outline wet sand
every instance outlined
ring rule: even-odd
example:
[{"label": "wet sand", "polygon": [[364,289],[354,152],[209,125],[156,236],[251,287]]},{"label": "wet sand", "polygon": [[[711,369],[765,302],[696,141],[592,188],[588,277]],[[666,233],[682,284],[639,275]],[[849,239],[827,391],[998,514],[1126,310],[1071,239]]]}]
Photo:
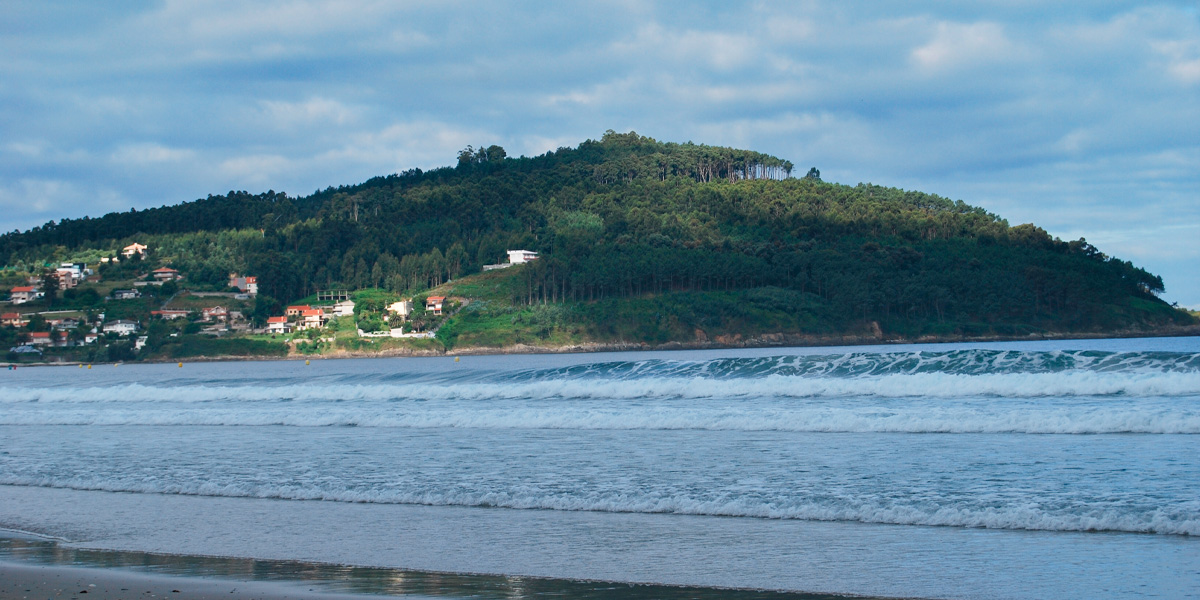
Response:
[{"label": "wet sand", "polygon": [[142,552],[74,548],[54,540],[0,529],[0,600],[202,600],[225,599],[293,600],[309,598],[320,600],[362,600],[384,596],[410,598],[524,600],[549,597],[582,600],[838,600],[863,597],[763,590],[623,583],[484,574],[447,573],[305,562],[226,557],[174,555]]},{"label": "wet sand", "polygon": [[168,598],[174,600],[252,599],[271,600],[293,600],[307,598],[338,600],[364,598],[359,595],[330,593],[279,582],[248,581],[231,579],[223,580],[141,573],[124,570],[5,562],[0,561],[0,600],[78,599],[83,600],[140,600]]}]

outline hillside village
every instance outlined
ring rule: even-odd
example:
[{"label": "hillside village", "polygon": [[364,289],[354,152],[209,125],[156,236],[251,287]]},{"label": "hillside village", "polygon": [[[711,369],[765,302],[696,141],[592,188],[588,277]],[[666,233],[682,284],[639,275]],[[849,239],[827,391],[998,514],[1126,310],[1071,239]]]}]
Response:
[{"label": "hillside village", "polygon": [[[403,297],[378,290],[330,290],[282,307],[260,301],[257,276],[230,273],[226,290],[191,284],[186,274],[169,266],[156,264],[153,249],[136,241],[93,262],[63,262],[26,277],[26,284],[10,287],[0,323],[0,344],[5,344],[7,363],[119,361],[180,358],[192,355],[277,355],[317,353],[348,337],[370,340],[426,340],[434,338],[445,318],[471,300],[431,293],[422,297]],[[535,251],[509,250],[506,262],[486,265],[484,271],[503,269],[538,259]],[[211,353],[196,352],[197,347],[210,349]]]}]

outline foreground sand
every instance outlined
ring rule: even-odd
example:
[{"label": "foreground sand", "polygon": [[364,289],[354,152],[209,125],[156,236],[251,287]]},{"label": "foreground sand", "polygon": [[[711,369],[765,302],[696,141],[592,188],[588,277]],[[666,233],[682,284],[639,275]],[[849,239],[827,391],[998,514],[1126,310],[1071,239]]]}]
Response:
[{"label": "foreground sand", "polygon": [[146,574],[127,570],[45,565],[0,561],[0,600],[34,600],[55,599],[106,600],[152,599],[167,598],[174,600],[252,599],[273,600],[293,600],[307,598],[334,600],[363,599],[361,595],[341,594],[312,591],[302,583],[283,583]]}]

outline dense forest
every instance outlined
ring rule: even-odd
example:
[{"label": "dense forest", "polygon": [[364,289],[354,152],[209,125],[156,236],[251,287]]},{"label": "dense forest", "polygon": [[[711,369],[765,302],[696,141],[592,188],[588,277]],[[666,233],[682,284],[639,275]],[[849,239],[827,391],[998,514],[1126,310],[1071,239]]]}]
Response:
[{"label": "dense forest", "polygon": [[377,287],[412,294],[502,260],[507,249],[537,250],[543,257],[523,268],[512,300],[519,303],[595,302],[666,294],[777,288],[836,312],[844,320],[879,323],[885,330],[920,333],[936,323],[969,324],[1006,332],[1041,330],[1076,331],[1144,327],[1191,319],[1158,299],[1164,281],[1127,261],[1107,256],[1084,240],[1060,241],[1032,224],[1014,226],[982,209],[934,195],[867,184],[852,186],[824,182],[815,168],[802,177],[792,177],[793,163],[757,152],[694,144],[663,143],[634,133],[607,132],[602,138],[534,157],[509,158],[500,146],[463,149],[456,166],[427,171],[417,169],[298,197],[272,191],[260,194],[232,192],[172,206],[63,221],[0,236],[0,262],[25,270],[43,262],[109,253],[135,240],[152,247],[151,259],[184,271],[190,281],[220,285],[231,272],[258,275],[262,293],[285,302],[324,289]]}]

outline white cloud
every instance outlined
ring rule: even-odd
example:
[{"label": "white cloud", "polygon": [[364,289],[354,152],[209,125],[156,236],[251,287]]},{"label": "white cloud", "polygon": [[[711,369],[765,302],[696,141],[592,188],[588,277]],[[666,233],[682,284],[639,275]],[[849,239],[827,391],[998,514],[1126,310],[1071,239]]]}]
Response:
[{"label": "white cloud", "polygon": [[355,120],[357,115],[356,111],[335,100],[321,97],[313,97],[304,101],[294,102],[271,100],[259,101],[265,117],[281,127],[293,127],[323,122],[330,122],[338,125],[342,125]]},{"label": "white cloud", "polygon": [[966,24],[947,22],[937,23],[936,31],[929,42],[913,50],[911,54],[912,60],[924,70],[936,71],[1008,61],[1021,57],[1024,52],[1009,40],[1000,24],[988,22]]},{"label": "white cloud", "polygon": [[127,144],[120,147],[111,154],[111,160],[124,165],[132,164],[137,165],[143,165],[191,160],[195,158],[195,152],[189,149],[172,148],[156,143],[150,142],[148,143]]}]

